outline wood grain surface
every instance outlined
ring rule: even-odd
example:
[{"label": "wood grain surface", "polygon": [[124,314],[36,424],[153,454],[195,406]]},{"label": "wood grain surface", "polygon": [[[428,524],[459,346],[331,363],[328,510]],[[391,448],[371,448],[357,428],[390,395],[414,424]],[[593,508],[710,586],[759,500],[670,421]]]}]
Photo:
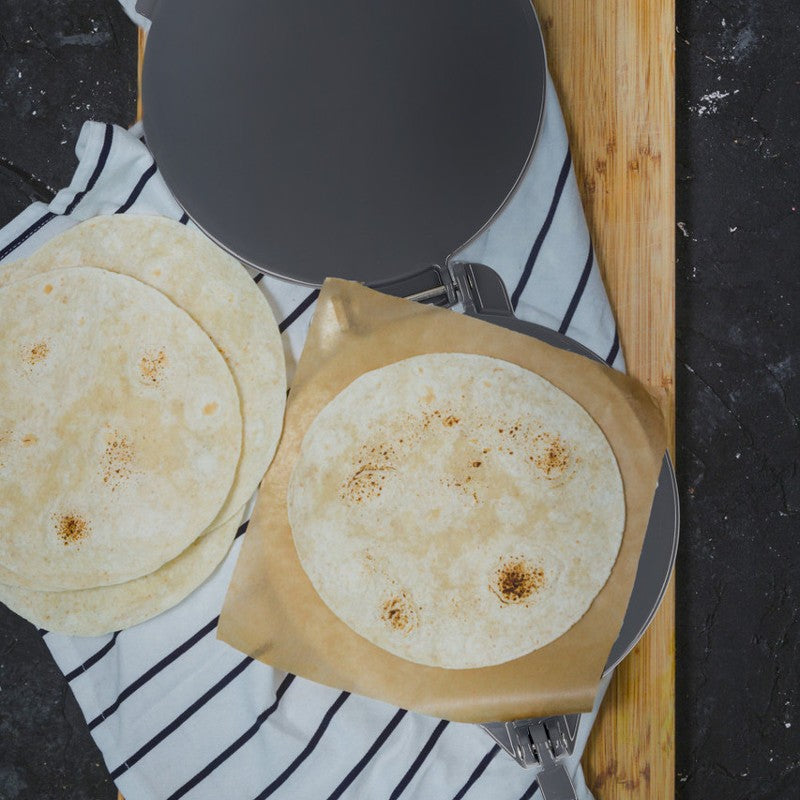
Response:
[{"label": "wood grain surface", "polygon": [[[566,119],[577,178],[597,254],[617,318],[628,369],[664,398],[671,438],[674,444],[674,267],[674,129],[674,0],[534,0],[544,31],[549,64]],[[660,609],[646,636],[616,671],[583,759],[588,784],[599,800],[666,799],[674,796],[674,588],[671,582]],[[139,32],[140,73],[145,36]]]},{"label": "wood grain surface", "polygon": [[[576,173],[596,251],[616,315],[628,370],[662,395],[668,410],[671,440],[674,444],[674,224],[674,0],[534,0],[544,31],[550,69],[559,94],[568,129]],[[674,797],[674,587],[670,585],[658,614],[643,640],[616,671],[583,759],[588,784],[599,800]]]},{"label": "wood grain surface", "polygon": [[[145,42],[146,37],[143,30],[139,27],[138,32],[138,50],[137,73],[137,81],[138,89],[137,93],[136,122],[142,119],[142,70]],[[122,794],[118,792],[117,800],[125,800]]]}]

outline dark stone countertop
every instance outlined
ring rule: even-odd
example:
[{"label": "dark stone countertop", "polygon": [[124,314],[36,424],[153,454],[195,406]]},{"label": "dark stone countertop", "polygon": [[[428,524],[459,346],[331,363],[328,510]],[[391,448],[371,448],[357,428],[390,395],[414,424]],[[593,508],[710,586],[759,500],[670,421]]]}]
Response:
[{"label": "dark stone countertop", "polygon": [[[800,145],[800,6],[793,0],[722,2],[677,0],[677,186],[678,468],[683,510],[682,539],[677,568],[677,788],[682,800],[714,798],[794,798],[800,778],[800,602],[797,576],[800,569]],[[74,144],[84,119],[131,123],[135,109],[135,31],[114,0],[0,0],[0,225],[8,221],[34,199],[44,199],[67,182],[75,165]],[[0,799],[113,799],[116,794],[75,702],[34,628],[0,607]]]},{"label": "dark stone countertop", "polygon": [[679,2],[677,25],[677,218],[680,222],[677,241],[677,459],[682,498],[682,537],[677,566],[677,785],[680,798],[797,798],[800,779],[800,323],[800,6],[795,0],[723,2]]},{"label": "dark stone countertop", "polygon": [[[131,125],[136,112],[136,29],[114,0],[0,0],[0,226],[6,223],[34,200],[49,200],[57,190],[68,183],[77,163],[73,148],[84,120],[93,119]],[[114,800],[117,795],[101,755],[91,739],[80,709],[35,628],[0,605],[0,800]]]}]

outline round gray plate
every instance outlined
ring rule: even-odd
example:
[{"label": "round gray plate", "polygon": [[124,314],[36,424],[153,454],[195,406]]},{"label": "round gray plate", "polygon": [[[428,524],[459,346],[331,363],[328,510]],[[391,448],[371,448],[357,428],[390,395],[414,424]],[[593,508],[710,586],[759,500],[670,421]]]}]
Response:
[{"label": "round gray plate", "polygon": [[143,70],[144,127],[148,144],[169,187],[194,221],[220,244],[252,267],[300,282],[319,285],[328,274],[374,284],[440,262],[478,233],[505,203],[529,160],[543,111],[546,67],[540,28],[529,0],[268,0],[158,0],[153,11]]}]

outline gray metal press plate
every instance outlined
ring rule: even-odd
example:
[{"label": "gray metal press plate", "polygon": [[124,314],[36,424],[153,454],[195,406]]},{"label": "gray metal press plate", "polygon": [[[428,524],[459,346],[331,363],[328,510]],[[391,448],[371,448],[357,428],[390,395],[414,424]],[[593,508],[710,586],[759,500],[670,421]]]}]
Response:
[{"label": "gray metal press plate", "polygon": [[262,270],[305,283],[320,284],[328,274],[374,284],[445,259],[484,227],[511,193],[530,157],[542,114],[545,84],[545,57],[541,34],[530,0],[262,0],[156,0],[142,69],[145,137],[166,182],[186,211],[210,236],[242,260]]}]

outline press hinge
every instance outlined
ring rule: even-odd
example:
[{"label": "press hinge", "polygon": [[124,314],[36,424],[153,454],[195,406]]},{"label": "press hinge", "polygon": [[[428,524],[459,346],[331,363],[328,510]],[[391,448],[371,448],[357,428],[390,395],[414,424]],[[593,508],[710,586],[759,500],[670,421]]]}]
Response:
[{"label": "press hinge", "polygon": [[524,767],[537,770],[537,779],[543,800],[576,800],[576,793],[564,764],[564,759],[573,753],[577,736],[579,714],[563,716],[521,720],[507,723],[495,723],[482,726],[498,743]]},{"label": "press hinge", "polygon": [[487,314],[505,316],[512,316],[512,306],[502,279],[493,269],[481,264],[450,261],[445,267],[434,265],[415,273],[378,284],[372,284],[374,288],[406,299],[449,307],[461,303],[465,313],[473,315]]}]

